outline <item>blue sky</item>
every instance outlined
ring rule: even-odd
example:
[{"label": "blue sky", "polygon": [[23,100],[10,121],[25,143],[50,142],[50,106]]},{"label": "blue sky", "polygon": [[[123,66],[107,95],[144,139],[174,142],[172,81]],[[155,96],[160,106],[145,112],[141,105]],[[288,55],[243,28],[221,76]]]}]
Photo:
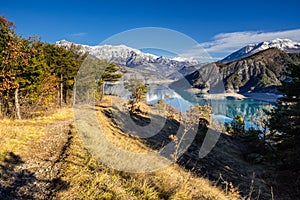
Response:
[{"label": "blue sky", "polygon": [[195,0],[175,1],[157,0],[150,1],[146,0],[120,1],[108,0],[104,1],[88,0],[83,1],[71,0],[52,1],[42,0],[38,1],[0,0],[0,14],[4,15],[17,25],[16,32],[25,37],[36,34],[40,36],[43,41],[53,43],[58,40],[65,39],[77,43],[92,45],[96,45],[113,35],[131,29],[143,27],[161,27],[176,30],[189,36],[201,44],[201,45],[213,57],[220,58],[225,56],[245,45],[251,43],[274,39],[279,37],[284,38],[288,38],[300,42],[300,1],[295,0],[275,1],[252,0],[246,1],[200,1]]}]

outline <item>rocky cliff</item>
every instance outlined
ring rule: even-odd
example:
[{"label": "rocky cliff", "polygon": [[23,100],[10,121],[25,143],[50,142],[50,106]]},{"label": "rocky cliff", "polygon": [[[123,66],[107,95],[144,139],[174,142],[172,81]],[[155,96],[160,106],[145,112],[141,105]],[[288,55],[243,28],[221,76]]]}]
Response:
[{"label": "rocky cliff", "polygon": [[[191,86],[203,90],[207,90],[213,88],[212,86],[220,85],[220,81],[223,81],[224,85],[226,91],[232,91],[242,93],[242,94],[254,92],[270,92],[277,93],[277,87],[284,81],[288,80],[284,73],[288,65],[295,62],[300,63],[300,54],[298,53],[289,54],[276,48],[271,48],[264,51],[259,52],[249,57],[227,63],[218,62],[204,66],[198,70],[186,76],[185,75],[185,80],[180,80],[171,85],[175,88],[185,81],[188,81]],[[211,70],[216,67],[219,70]]]}]

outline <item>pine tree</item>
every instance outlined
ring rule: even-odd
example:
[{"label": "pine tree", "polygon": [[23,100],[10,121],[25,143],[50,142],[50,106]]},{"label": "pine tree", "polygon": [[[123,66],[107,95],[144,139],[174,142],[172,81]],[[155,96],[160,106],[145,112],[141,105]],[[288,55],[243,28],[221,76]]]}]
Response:
[{"label": "pine tree", "polygon": [[132,112],[139,109],[138,104],[140,102],[144,99],[146,94],[147,94],[147,87],[143,82],[141,79],[129,79],[128,82],[125,82],[125,87],[131,94],[129,104],[130,108],[129,108],[131,112]]},{"label": "pine tree", "polygon": [[102,74],[101,72],[101,77],[98,81],[98,84],[100,88],[100,101],[103,99],[104,93],[105,82],[112,82],[116,81],[122,77],[122,75],[117,73],[116,72],[120,69],[118,69],[116,64],[111,62],[108,62],[105,60],[102,61],[101,69],[103,69]]},{"label": "pine tree", "polygon": [[270,116],[269,125],[270,129],[274,131],[273,139],[275,136],[278,142],[278,151],[282,158],[286,163],[284,164],[292,165],[296,168],[300,169],[300,159],[299,155],[300,151],[300,64],[293,64],[288,67],[288,71],[286,75],[289,77],[286,81],[282,83],[280,90],[283,94],[283,97],[279,99],[277,107],[270,112]]},{"label": "pine tree", "polygon": [[243,117],[239,115],[238,115],[234,117],[231,123],[231,126],[233,130],[233,134],[234,136],[243,135],[245,132],[245,122]]},{"label": "pine tree", "polygon": [[84,56],[80,52],[76,50],[58,46],[50,44],[45,44],[44,47],[45,56],[47,65],[52,68],[52,73],[56,76],[58,92],[59,101],[59,105],[62,107],[63,103],[68,104],[68,100],[70,99],[71,93],[73,89],[74,83],[81,63],[84,58],[81,58]]},{"label": "pine tree", "polygon": [[[52,68],[47,64],[44,49],[45,44],[42,42],[40,40],[37,36],[32,36],[34,37],[29,37],[28,41],[33,50],[32,51],[33,56],[29,61],[29,66],[27,67],[28,73],[27,77],[30,77],[28,84],[26,88],[27,96],[27,104],[35,105],[35,107],[30,109],[33,111],[40,111],[50,109],[55,106],[56,82],[55,76],[52,72]],[[25,98],[25,96],[22,97]]]}]

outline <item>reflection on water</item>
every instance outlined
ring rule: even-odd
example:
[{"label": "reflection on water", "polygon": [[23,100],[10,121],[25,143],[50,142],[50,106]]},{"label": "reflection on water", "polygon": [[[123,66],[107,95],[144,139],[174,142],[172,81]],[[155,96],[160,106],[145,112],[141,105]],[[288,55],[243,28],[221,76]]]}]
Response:
[{"label": "reflection on water", "polygon": [[184,112],[190,108],[190,107],[194,104],[183,98],[177,93],[173,90],[163,85],[153,85],[155,86],[150,86],[148,87],[147,98],[147,103],[152,104],[158,103],[157,102],[157,101],[162,99],[163,100],[167,103],[168,103],[177,109],[178,111],[183,112]]},{"label": "reflection on water", "polygon": [[224,115],[231,118],[235,117],[237,115],[243,116],[245,120],[250,121],[254,121],[259,117],[264,114],[264,109],[270,109],[271,105],[270,103],[247,98],[242,100],[238,100],[225,98],[223,99],[211,100],[207,100],[203,99],[198,101],[199,104],[208,104],[212,105],[214,112],[212,113],[219,115]]},{"label": "reflection on water", "polygon": [[[246,128],[252,127],[256,128],[257,126],[254,124],[260,124],[266,116],[264,110],[268,110],[272,108],[273,105],[267,102],[250,99],[237,100],[232,98],[216,99],[204,99],[198,98],[194,95],[189,94],[183,91],[179,91],[180,94],[171,89],[166,85],[157,85],[153,84],[148,86],[147,99],[147,103],[154,104],[161,99],[168,103],[174,107],[180,112],[184,112],[189,109],[191,105],[197,104],[202,105],[208,104],[212,106],[213,114],[214,118],[218,121],[225,122],[230,122],[236,115],[240,115],[245,119],[246,123]],[[130,94],[124,87],[123,84],[117,84],[111,85],[106,87],[106,92],[110,93],[114,93],[119,95],[124,98],[129,98]]]},{"label": "reflection on water", "polygon": [[153,86],[149,88],[147,95],[147,102],[150,104],[155,104],[158,100],[162,99],[176,108],[181,112],[184,112],[189,109],[190,106],[195,104],[204,105],[208,104],[212,106],[213,114],[217,121],[228,122],[237,115],[242,116],[246,121],[246,128],[252,127],[257,128],[256,124],[260,124],[266,116],[264,110],[270,110],[273,105],[267,102],[250,99],[237,100],[233,98],[213,99],[205,99],[197,98],[193,96],[189,95],[183,95],[186,94],[181,92],[182,96],[166,86],[160,86]]}]

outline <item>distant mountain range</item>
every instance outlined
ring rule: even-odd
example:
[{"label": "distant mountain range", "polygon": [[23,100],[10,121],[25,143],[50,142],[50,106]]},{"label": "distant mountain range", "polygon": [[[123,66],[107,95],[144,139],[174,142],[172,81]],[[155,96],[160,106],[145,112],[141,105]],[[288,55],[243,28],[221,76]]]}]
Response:
[{"label": "distant mountain range", "polygon": [[[200,64],[197,60],[184,58],[169,58],[162,56],[158,56],[142,52],[139,50],[122,45],[114,46],[110,45],[92,46],[76,44],[81,46],[84,52],[88,52],[92,55],[102,59],[106,59],[119,65],[131,68],[132,69],[123,69],[133,75],[138,74],[145,76],[150,77],[154,80],[163,80],[170,79],[177,80],[170,85],[173,89],[187,90],[185,89],[197,88],[203,91],[210,89],[210,92],[214,92],[218,93],[222,90],[238,92],[244,94],[248,94],[254,92],[270,92],[274,93],[278,92],[277,87],[287,78],[284,73],[287,66],[292,63],[300,63],[300,43],[294,42],[288,39],[277,39],[267,42],[263,42],[256,44],[250,44],[235,52],[218,62],[206,64]],[[55,44],[62,46],[69,46],[73,43],[63,40]],[[224,84],[223,89],[220,86]]]},{"label": "distant mountain range", "polygon": [[[218,89],[217,84],[224,84],[224,90],[228,91],[237,92],[243,94],[248,94],[256,92],[262,92],[277,93],[277,87],[284,81],[288,79],[284,73],[288,65],[292,63],[296,63],[300,64],[300,53],[287,53],[277,48],[269,48],[245,58],[226,63],[219,62],[207,64],[194,72],[171,84],[171,87],[178,90],[186,90],[192,88],[196,88],[202,90],[210,90],[214,88]],[[190,87],[191,88],[182,88],[183,85]],[[209,92],[219,92],[215,90]],[[190,84],[185,84],[186,81]]]},{"label": "distant mountain range", "polygon": [[[191,58],[180,58],[182,57],[169,58],[162,56],[158,56],[151,54],[142,52],[142,51],[123,45],[111,46],[113,45],[107,45],[91,46],[79,44],[74,45],[81,45],[83,52],[89,52],[90,55],[95,56],[101,59],[106,59],[119,65],[137,69],[145,70],[164,77],[172,79],[176,79],[188,74],[194,71],[198,68],[200,63],[195,59]],[[68,47],[73,43],[65,40],[60,41],[56,42],[56,45]]]},{"label": "distant mountain range", "polygon": [[289,39],[276,39],[274,40],[262,42],[255,44],[250,44],[233,53],[221,60],[221,62],[226,63],[241,59],[252,55],[261,51],[266,50],[270,48],[276,48],[281,50],[287,53],[300,53],[300,43],[295,42]]}]

